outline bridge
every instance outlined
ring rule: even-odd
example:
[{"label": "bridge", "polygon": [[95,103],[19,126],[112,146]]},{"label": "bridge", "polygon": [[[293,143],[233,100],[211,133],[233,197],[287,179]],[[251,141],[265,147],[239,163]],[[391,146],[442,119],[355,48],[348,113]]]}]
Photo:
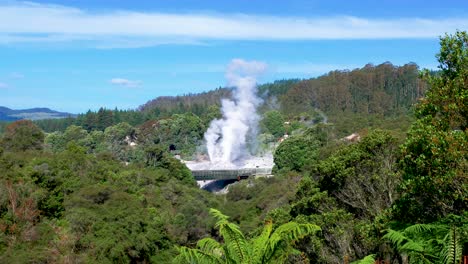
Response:
[{"label": "bridge", "polygon": [[192,174],[197,181],[212,180],[226,180],[235,179],[239,180],[241,179],[245,179],[252,176],[269,175],[271,174],[272,170],[271,168],[246,168],[242,169],[218,170],[191,170]]}]

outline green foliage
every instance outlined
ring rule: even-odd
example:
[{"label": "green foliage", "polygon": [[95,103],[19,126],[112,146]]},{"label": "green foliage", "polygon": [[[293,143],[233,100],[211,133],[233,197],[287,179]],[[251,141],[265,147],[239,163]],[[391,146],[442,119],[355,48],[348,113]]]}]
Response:
[{"label": "green foliage", "polygon": [[[317,142],[323,142],[318,147],[318,159],[312,164],[308,164],[301,169],[310,176],[303,176],[297,187],[295,196],[290,203],[291,207],[290,214],[293,220],[314,223],[322,227],[323,237],[303,242],[300,246],[309,260],[314,263],[339,263],[350,260],[362,258],[370,254],[379,240],[382,224],[379,219],[384,218],[386,212],[398,196],[397,188],[399,180],[396,161],[397,155],[397,141],[386,131],[377,130],[370,132],[355,143],[345,142],[331,143],[330,133],[335,132],[327,126],[318,126],[306,131],[304,135],[316,138]],[[294,263],[297,259],[289,263]]]},{"label": "green foliage", "polygon": [[[82,145],[86,148],[88,153],[99,153],[106,152],[108,149],[106,142],[106,139],[103,131],[91,131],[81,142]],[[122,145],[122,143],[118,142],[117,143],[118,145]]]},{"label": "green foliage", "polygon": [[4,121],[0,121],[0,137],[5,131],[6,126],[10,123]]},{"label": "green foliage", "polygon": [[217,105],[212,105],[208,107],[207,112],[203,115],[201,116],[202,120],[203,123],[205,127],[209,127],[209,126],[211,122],[212,121],[216,119],[220,119],[222,116],[221,110],[219,106]]},{"label": "green foliage", "polygon": [[113,154],[119,159],[123,161],[130,161],[132,152],[134,148],[131,145],[133,141],[133,144],[136,140],[136,130],[131,126],[127,123],[119,123],[118,125],[112,126],[107,127],[104,132],[104,137],[106,144],[108,152],[109,150]]},{"label": "green foliage", "polygon": [[17,151],[36,150],[40,150],[43,148],[44,138],[45,137],[43,131],[38,127],[28,120],[21,120],[12,123],[7,126],[4,134],[0,142],[4,149],[8,151]]},{"label": "green foliage", "polygon": [[362,68],[349,71],[342,71],[336,70],[320,77],[302,81],[296,84],[284,94],[280,98],[281,108],[284,114],[294,115],[314,109],[319,109],[327,113],[348,113],[377,114],[381,116],[392,116],[399,112],[406,112],[416,100],[424,94],[426,83],[422,82],[418,79],[418,67],[415,63],[410,63],[400,67],[395,66],[387,62],[376,66],[369,64]]},{"label": "green foliage", "polygon": [[278,147],[275,151],[274,160],[275,165],[278,170],[284,169],[289,170],[301,171],[305,164],[312,163],[316,161],[318,157],[318,150],[320,143],[315,138],[301,135],[292,136],[283,141]]},{"label": "green foliage", "polygon": [[164,231],[163,223],[158,221],[157,212],[154,208],[146,207],[137,195],[127,193],[105,185],[96,185],[82,188],[68,199],[65,205],[67,209],[66,219],[70,222],[73,231],[80,234],[78,244],[87,251],[88,256],[101,263],[105,262],[114,263],[126,263],[137,260],[147,260],[159,250],[167,249],[170,243]]},{"label": "green foliage", "polygon": [[262,131],[269,133],[278,138],[284,135],[286,131],[285,128],[284,123],[284,119],[282,115],[279,111],[273,110],[267,112],[263,114],[263,117],[260,123],[260,127],[262,128]]},{"label": "green foliage", "polygon": [[166,263],[173,258],[176,252],[172,249],[174,244],[187,245],[207,235],[213,224],[211,220],[206,222],[208,207],[217,206],[213,197],[195,187],[190,177],[190,184],[184,184],[178,178],[188,181],[187,169],[176,160],[169,160],[167,168],[156,168],[133,164],[127,166],[107,155],[85,154],[87,149],[72,141],[58,154],[38,152],[3,153],[0,157],[0,234],[0,263],[23,263],[31,261],[41,263],[70,261],[76,263],[128,263],[133,262]]},{"label": "green foliage", "polygon": [[392,243],[398,253],[404,258],[408,258],[408,263],[437,263],[456,264],[461,262],[463,243],[467,242],[466,234],[468,226],[466,223],[466,219],[462,218],[465,222],[458,225],[454,223],[448,224],[437,223],[427,224],[415,224],[398,231],[389,229],[383,237],[385,239]]},{"label": "green foliage", "polygon": [[358,143],[344,146],[329,157],[318,164],[313,176],[319,183],[320,189],[327,191],[341,203],[357,215],[376,216],[385,209],[390,207],[398,196],[397,189],[400,178],[397,170],[396,157],[396,141],[388,132],[376,130],[371,132],[366,136],[361,139]]},{"label": "green foliage", "polygon": [[155,120],[147,122],[140,127],[137,138],[139,143],[150,146],[153,144],[159,144],[172,151],[175,153],[190,157],[195,152],[196,148],[201,142],[205,129],[203,122],[198,116],[190,113],[178,114],[174,115],[170,118],[155,121]]},{"label": "green foliage", "polygon": [[448,233],[444,239],[444,247],[440,255],[441,256],[439,260],[443,260],[443,263],[450,264],[454,264],[459,263],[462,257],[463,253],[463,245],[461,242],[461,235],[457,227],[451,227]]},{"label": "green foliage", "polygon": [[278,96],[282,95],[286,93],[292,88],[294,84],[300,82],[300,79],[286,79],[282,80],[277,80],[272,83],[268,83],[264,84],[258,86],[258,92],[261,96],[265,94],[269,97],[273,97],[274,98]]},{"label": "green foliage", "polygon": [[[232,220],[240,226],[242,231],[246,233],[256,233],[259,226],[263,225],[264,219],[271,219],[275,224],[284,223],[289,221],[285,215],[286,211],[289,215],[288,204],[293,199],[296,187],[300,179],[300,175],[294,172],[289,172],[284,175],[275,175],[275,177],[266,178],[250,179],[247,181],[241,181],[229,186],[229,192],[223,198],[223,203],[222,207],[224,212],[231,217]],[[271,210],[279,210],[275,213]]]},{"label": "green foliage", "polygon": [[441,39],[441,50],[438,58],[441,70],[440,74],[431,76],[427,72],[422,75],[430,83],[430,88],[427,92],[426,97],[416,107],[416,120],[408,134],[408,138],[402,148],[403,159],[401,161],[404,182],[401,187],[403,191],[403,196],[398,202],[395,212],[397,218],[407,222],[430,222],[443,217],[451,213],[460,214],[468,207],[468,110],[468,87],[466,83],[468,76],[468,37],[466,32],[458,32],[453,35],[447,35]]},{"label": "green foliage", "polygon": [[81,127],[76,125],[72,125],[68,127],[63,133],[58,131],[51,133],[46,136],[45,141],[47,148],[55,152],[59,152],[65,150],[66,146],[69,142],[73,141],[77,143],[81,143],[88,136],[88,132]]},{"label": "green foliage", "polygon": [[[157,98],[135,110],[101,109],[65,119],[36,121],[37,125],[48,132],[43,152],[44,133],[30,122],[22,121],[6,125],[0,148],[0,263],[168,263],[176,257],[175,263],[341,263],[361,259],[358,263],[372,263],[376,261],[419,263],[458,263],[467,246],[468,229],[466,225],[467,191],[468,102],[467,85],[467,37],[465,31],[441,38],[440,72],[424,72],[422,80],[418,79],[418,66],[412,63],[399,67],[390,64],[370,65],[350,71],[333,71],[323,76],[307,80],[285,80],[259,86],[259,93],[264,103],[258,110],[264,115],[261,122],[260,149],[265,152],[275,147],[278,138],[286,133],[292,135],[276,148],[274,177],[250,179],[231,185],[227,194],[213,195],[198,189],[190,172],[174,155],[191,158],[202,141],[204,132],[212,120],[220,117],[219,98],[229,98],[232,90],[224,88],[200,94]],[[405,140],[405,132],[411,121],[412,104],[427,92],[415,109],[415,121]],[[361,138],[352,142],[339,139],[356,132]],[[211,208],[223,208],[227,216]],[[404,140],[400,154],[396,146]],[[285,116],[290,123],[285,125]]]},{"label": "green foliage", "polygon": [[172,157],[159,146],[155,145],[145,149],[146,160],[146,164],[153,167],[158,168],[166,169],[171,176],[185,183],[194,184],[194,179],[190,171],[186,166],[176,159]]},{"label": "green foliage", "polygon": [[260,235],[251,239],[246,239],[238,226],[228,221],[228,217],[224,215],[218,210],[212,209],[210,211],[211,215],[217,219],[216,227],[223,239],[224,243],[222,244],[210,238],[206,238],[199,241],[196,249],[191,249],[184,247],[179,248],[179,254],[173,263],[276,263],[283,262],[289,254],[298,254],[299,252],[293,248],[294,242],[307,236],[314,234],[320,230],[318,226],[311,224],[299,224],[294,222],[290,222],[282,225],[273,230],[273,226],[272,222],[267,222],[264,227]]},{"label": "green foliage", "polygon": [[65,148],[66,142],[62,132],[58,131],[54,132],[53,132],[46,135],[44,143],[45,143],[45,148],[52,151],[56,153],[64,150]]},{"label": "green foliage", "polygon": [[360,260],[353,262],[351,263],[354,264],[374,264],[376,260],[375,259],[375,254],[370,254],[372,255],[369,255]]},{"label": "green foliage", "polygon": [[82,127],[74,125],[70,125],[64,132],[63,135],[65,142],[69,142],[73,140],[73,141],[78,142],[82,140],[88,135],[87,131],[82,128]]},{"label": "green foliage", "polygon": [[334,126],[337,137],[345,137],[353,133],[359,132],[371,129],[381,129],[390,131],[396,137],[402,139],[406,138],[406,134],[413,120],[413,116],[408,114],[409,115],[400,114],[396,113],[396,116],[383,116],[375,114],[367,114],[347,112],[337,112],[329,114],[329,122]]}]

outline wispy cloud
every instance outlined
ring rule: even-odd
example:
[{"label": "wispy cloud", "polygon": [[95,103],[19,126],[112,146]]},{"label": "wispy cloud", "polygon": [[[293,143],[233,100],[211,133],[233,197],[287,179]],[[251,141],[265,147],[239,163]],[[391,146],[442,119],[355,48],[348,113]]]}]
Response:
[{"label": "wispy cloud", "polygon": [[112,84],[129,88],[136,88],[141,86],[142,84],[142,82],[137,80],[137,81],[125,79],[126,78],[114,78],[109,81]]},{"label": "wispy cloud", "polygon": [[9,74],[9,77],[12,79],[23,79],[24,77],[25,76],[21,73],[17,72],[13,72]]},{"label": "wispy cloud", "polygon": [[9,86],[5,83],[0,82],[0,89],[8,88]]},{"label": "wispy cloud", "polygon": [[432,38],[454,30],[468,28],[468,18],[447,18],[423,19],[415,17],[411,18],[373,19],[349,16],[340,16],[313,18],[268,16],[233,14],[208,14],[194,13],[190,14],[156,13],[121,11],[108,11],[98,13],[66,6],[48,5],[25,2],[8,2],[0,5],[0,44],[23,43],[30,43],[85,42],[96,47],[110,48],[121,47],[134,47],[151,46],[163,44],[199,44],[209,40],[306,40],[329,39],[381,39],[404,38]]}]

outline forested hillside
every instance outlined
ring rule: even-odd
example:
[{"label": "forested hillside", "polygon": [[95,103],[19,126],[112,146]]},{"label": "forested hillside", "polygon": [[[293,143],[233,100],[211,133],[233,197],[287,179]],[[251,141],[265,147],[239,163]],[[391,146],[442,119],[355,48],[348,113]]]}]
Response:
[{"label": "forested hillside", "polygon": [[400,111],[407,111],[417,99],[423,96],[426,89],[426,83],[418,78],[419,70],[418,66],[412,63],[399,67],[388,62],[383,64],[375,66],[369,64],[360,69],[340,71],[339,70],[331,72],[321,77],[303,81],[297,84],[284,95],[280,99],[285,113],[292,114],[296,114],[306,111],[311,107],[318,108],[325,112],[349,112],[371,114],[394,115]]},{"label": "forested hillside", "polygon": [[[343,135],[365,127],[384,118],[390,118],[389,122],[394,122],[395,117],[400,120],[405,130],[408,125],[406,118],[416,100],[424,95],[427,85],[425,81],[418,78],[419,72],[418,66],[412,63],[401,66],[396,66],[389,63],[378,65],[367,65],[363,68],[351,70],[334,71],[322,76],[306,80],[293,79],[277,81],[258,86],[258,94],[263,100],[263,104],[260,108],[261,113],[277,109],[286,119],[312,119],[317,115],[316,110],[322,111],[329,117],[331,122],[336,122],[343,128]],[[133,126],[138,126],[150,120],[167,119],[176,114],[192,113],[202,118],[212,118],[216,113],[222,98],[229,98],[231,94],[230,88],[219,88],[209,92],[171,97],[159,97],[146,103],[135,110],[112,110],[102,108],[95,112],[89,111],[74,118],[68,118],[60,120],[42,120],[35,123],[47,132],[63,131],[70,125],[80,126],[89,131],[98,130],[103,131],[108,127],[122,122],[126,122]],[[368,123],[360,128],[349,124]],[[344,115],[351,123],[343,120]]]},{"label": "forested hillside", "polygon": [[193,160],[207,151],[203,148],[203,136],[212,119],[220,117],[219,98],[231,95],[231,89],[223,88],[202,94],[157,98],[134,110],[102,109],[62,120],[20,121],[5,124],[0,142],[0,263],[353,263],[460,263],[468,252],[468,34],[464,31],[440,38],[439,72],[422,71],[413,63],[398,67],[388,63],[351,70],[333,72],[307,80],[284,80],[259,86],[259,95],[264,99],[259,109],[261,117],[258,139],[259,151],[274,151],[273,177],[242,180],[230,186],[227,193],[215,194],[199,189],[187,167],[176,156]]}]

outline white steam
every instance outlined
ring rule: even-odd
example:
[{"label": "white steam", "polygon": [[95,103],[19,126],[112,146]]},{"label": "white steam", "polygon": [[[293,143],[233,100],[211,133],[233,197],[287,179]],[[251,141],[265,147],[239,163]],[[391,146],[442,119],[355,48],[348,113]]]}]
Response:
[{"label": "white steam", "polygon": [[223,117],[212,121],[205,135],[209,158],[212,163],[232,164],[240,161],[248,155],[248,144],[249,138],[254,138],[257,130],[259,118],[256,110],[261,101],[257,96],[256,77],[266,70],[266,64],[256,61],[247,61],[240,59],[233,59],[227,68],[226,77],[229,87],[234,87],[232,100],[226,99],[221,100]]}]

